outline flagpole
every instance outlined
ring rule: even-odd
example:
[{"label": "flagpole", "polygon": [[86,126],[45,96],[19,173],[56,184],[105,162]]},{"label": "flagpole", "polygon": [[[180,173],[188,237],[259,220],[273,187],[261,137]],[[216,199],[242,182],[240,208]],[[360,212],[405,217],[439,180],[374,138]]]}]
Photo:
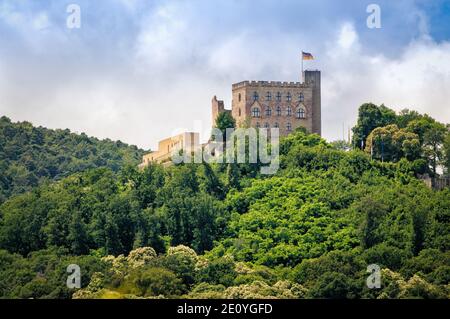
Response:
[{"label": "flagpole", "polygon": [[303,75],[303,52],[302,50],[301,63],[301,80],[302,84],[304,82]]}]

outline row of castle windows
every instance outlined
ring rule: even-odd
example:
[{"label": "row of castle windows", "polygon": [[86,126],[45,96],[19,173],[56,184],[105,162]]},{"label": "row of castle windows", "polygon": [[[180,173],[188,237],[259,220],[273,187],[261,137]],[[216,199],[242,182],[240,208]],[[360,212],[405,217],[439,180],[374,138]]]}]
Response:
[{"label": "row of castle windows", "polygon": [[[267,92],[265,97],[267,102],[272,100],[272,94],[271,92]],[[276,101],[281,102],[282,98],[282,94],[279,92],[278,91],[275,97],[276,97]],[[259,96],[258,92],[255,91],[253,94],[253,101],[255,101],[259,100]],[[290,92],[288,92],[286,96],[286,101],[291,102],[292,100],[292,96]],[[303,102],[304,100],[304,95],[303,93],[299,93],[298,96],[298,101]],[[238,100],[240,103],[241,99],[241,95],[239,92],[238,96]]]},{"label": "row of castle windows", "polygon": [[[287,131],[291,131],[292,130],[292,126],[291,123],[287,123],[286,125],[286,129]],[[270,128],[270,125],[267,121],[264,125],[264,128]],[[279,128],[279,124],[277,122],[274,124],[274,128]],[[261,126],[259,122],[257,122],[256,125],[257,128],[260,128]]]},{"label": "row of castle windows", "polygon": [[[298,108],[296,112],[296,118],[300,119],[304,119],[306,118],[306,114],[304,109],[302,108]],[[256,118],[261,116],[261,112],[259,108],[257,107],[253,107],[251,113],[252,117],[256,117]],[[272,109],[268,106],[265,110],[265,115],[267,116],[271,116],[272,114]],[[279,105],[276,109],[276,113],[277,117],[282,115],[282,111],[280,106]],[[288,116],[292,116],[292,108],[288,107],[286,111],[286,115]],[[240,114],[240,109],[239,112]]]}]

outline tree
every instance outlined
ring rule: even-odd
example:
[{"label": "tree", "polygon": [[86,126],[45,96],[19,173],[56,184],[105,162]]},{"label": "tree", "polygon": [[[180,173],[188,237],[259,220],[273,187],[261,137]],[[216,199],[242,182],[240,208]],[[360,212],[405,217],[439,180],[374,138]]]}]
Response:
[{"label": "tree", "polygon": [[431,129],[432,129],[433,125],[436,121],[432,118],[428,116],[422,116],[422,117],[415,119],[414,119],[407,123],[406,129],[409,131],[414,133],[418,135],[420,140],[421,145],[423,145],[425,140],[425,134]]},{"label": "tree", "polygon": [[225,198],[225,187],[219,178],[214,171],[209,163],[204,162],[202,165],[201,178],[202,182],[201,183],[201,187],[202,191],[215,197],[221,200]]},{"label": "tree", "polygon": [[419,137],[417,134],[408,131],[404,129],[398,129],[397,125],[392,124],[387,126],[374,129],[367,138],[365,151],[370,154],[374,159],[378,159],[384,161],[398,161],[404,157],[411,161],[420,158],[421,153]]},{"label": "tree", "polygon": [[145,247],[148,246],[152,247],[159,253],[164,253],[166,249],[166,243],[163,237],[164,231],[164,224],[165,218],[160,211],[149,208],[142,211],[137,223],[136,228],[136,234],[134,243],[133,248]]},{"label": "tree", "polygon": [[138,171],[137,167],[128,165],[121,171],[121,182],[125,185],[129,185],[132,187],[133,191],[139,202],[142,209],[156,206],[155,202],[159,191],[164,184],[165,175],[162,167],[158,164],[150,163],[142,171]]},{"label": "tree", "polygon": [[434,122],[430,127],[424,134],[424,152],[430,164],[433,174],[436,175],[437,171],[437,167],[441,161],[444,157],[442,146],[444,142],[445,134],[447,131],[444,125],[440,123]]},{"label": "tree", "polygon": [[318,278],[315,284],[308,293],[309,296],[313,298],[341,299],[352,298],[358,297],[356,292],[361,289],[357,283],[355,283],[354,279],[346,276],[339,272],[329,272],[324,274]]},{"label": "tree", "polygon": [[403,264],[410,256],[407,252],[396,247],[389,246],[385,243],[381,243],[374,246],[364,251],[363,257],[367,265],[376,264],[383,268],[386,267],[390,269],[397,270],[401,268]]},{"label": "tree", "polygon": [[154,267],[148,267],[150,268],[139,269],[134,273],[130,275],[130,281],[138,288],[138,292],[140,296],[157,296],[162,295],[166,297],[170,297],[174,296],[179,295],[183,288],[181,280],[172,272],[164,268]]},{"label": "tree", "polygon": [[396,123],[397,124],[399,128],[406,128],[411,121],[416,120],[423,118],[423,116],[416,111],[407,109],[402,109],[397,116]]},{"label": "tree", "polygon": [[110,254],[117,255],[123,252],[124,248],[121,242],[120,241],[120,237],[118,227],[114,221],[114,219],[110,213],[106,218],[105,231],[106,238],[105,239],[105,248],[107,253]]},{"label": "tree", "polygon": [[226,135],[226,129],[236,128],[236,124],[235,120],[231,114],[231,112],[224,111],[219,113],[215,121],[215,127],[219,129],[222,133],[225,141],[229,139]]},{"label": "tree", "polygon": [[363,222],[361,228],[362,246],[367,249],[381,242],[382,240],[382,236],[380,227],[382,223],[383,217],[388,213],[388,208],[386,205],[370,196],[368,196],[363,198],[359,204],[359,209],[363,215]]},{"label": "tree", "polygon": [[146,265],[157,257],[156,251],[151,247],[141,247],[130,251],[127,257],[127,262],[129,266],[133,268],[137,268],[146,266]]},{"label": "tree", "polygon": [[71,246],[71,250],[74,254],[79,255],[87,254],[89,251],[89,239],[86,226],[83,221],[82,216],[78,211],[72,215],[72,219],[69,226],[69,232],[68,239]]},{"label": "tree", "polygon": [[209,195],[201,193],[197,195],[193,195],[185,192],[183,193],[176,193],[172,194],[171,199],[164,206],[162,210],[165,217],[168,234],[171,236],[171,245],[178,245],[182,244],[192,246],[198,253],[211,249],[214,240],[217,233],[217,228],[216,219],[222,214],[220,205],[214,198]]},{"label": "tree", "polygon": [[444,142],[444,157],[443,155],[444,162],[444,166],[446,170],[447,175],[450,175],[450,132],[448,132],[445,137]]},{"label": "tree", "polygon": [[184,284],[188,287],[195,283],[195,268],[198,258],[196,252],[192,249],[186,246],[180,245],[175,247],[170,247],[167,254],[163,260],[163,265],[168,269],[174,272],[178,277],[182,279]]},{"label": "tree", "polygon": [[197,252],[202,253],[213,248],[213,242],[216,237],[217,231],[216,219],[222,214],[220,205],[210,196],[203,194],[195,198],[192,215],[193,215],[193,221],[192,238],[193,236],[192,246]]},{"label": "tree", "polygon": [[396,115],[394,111],[390,109],[383,105],[379,106],[371,103],[365,103],[359,107],[358,118],[356,126],[352,128],[353,134],[353,138],[352,143],[354,148],[366,149],[366,144],[367,138],[373,129],[395,123]]},{"label": "tree", "polygon": [[237,275],[235,268],[234,262],[229,258],[220,258],[209,262],[206,267],[202,268],[199,272],[198,282],[206,282],[212,284],[219,285],[217,284],[223,285],[227,287],[232,285],[234,280]]},{"label": "tree", "polygon": [[233,188],[240,189],[239,175],[239,169],[237,164],[233,163],[229,163],[227,167],[227,184],[228,188]]}]

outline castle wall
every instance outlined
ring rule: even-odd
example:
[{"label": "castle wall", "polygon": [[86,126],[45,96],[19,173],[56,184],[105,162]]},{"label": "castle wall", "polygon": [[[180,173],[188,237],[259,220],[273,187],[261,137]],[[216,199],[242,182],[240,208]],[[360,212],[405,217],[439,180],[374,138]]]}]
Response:
[{"label": "castle wall", "polygon": [[[311,132],[320,132],[320,71],[318,75],[319,83],[315,77],[314,83],[310,80],[304,83],[296,82],[245,81],[232,85],[232,114],[239,126],[244,127],[264,127],[269,126],[270,128],[278,126],[280,130],[280,135],[287,135],[298,127],[302,126]],[[300,108],[304,110],[304,118],[297,118],[297,112]],[[260,113],[259,117],[255,117],[252,113],[252,108],[258,108]],[[270,108],[270,113],[266,113],[267,108]],[[255,92],[259,98],[254,98]],[[278,114],[278,106],[281,112]],[[300,94],[304,95],[300,99]]]},{"label": "castle wall", "polygon": [[224,112],[225,110],[224,106],[224,102],[220,100],[217,100],[217,98],[215,95],[212,99],[211,103],[212,113],[212,124],[213,128],[215,125],[215,121],[219,113]]},{"label": "castle wall", "polygon": [[199,133],[191,132],[186,132],[184,133],[161,140],[158,144],[158,150],[144,155],[142,164],[139,166],[143,167],[148,164],[152,162],[162,163],[170,159],[173,151],[182,149],[184,150],[193,151],[197,150],[200,146],[199,137]]}]

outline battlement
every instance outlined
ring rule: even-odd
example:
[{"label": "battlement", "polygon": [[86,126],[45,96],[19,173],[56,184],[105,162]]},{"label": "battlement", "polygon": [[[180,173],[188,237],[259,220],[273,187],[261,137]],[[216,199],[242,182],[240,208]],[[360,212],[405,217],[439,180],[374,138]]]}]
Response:
[{"label": "battlement", "polygon": [[314,87],[318,82],[320,86],[320,70],[305,70],[303,76],[305,82],[297,82],[275,81],[251,81],[247,80],[232,84],[232,90],[238,89],[246,87],[259,88],[264,87],[264,88],[268,87],[281,88],[307,88]]},{"label": "battlement", "polygon": [[246,80],[248,81],[244,81],[233,84],[232,87],[233,90],[238,89],[244,87],[277,87],[296,88],[304,88],[309,87],[309,84],[305,83],[297,82],[293,82],[271,81],[250,81]]}]

